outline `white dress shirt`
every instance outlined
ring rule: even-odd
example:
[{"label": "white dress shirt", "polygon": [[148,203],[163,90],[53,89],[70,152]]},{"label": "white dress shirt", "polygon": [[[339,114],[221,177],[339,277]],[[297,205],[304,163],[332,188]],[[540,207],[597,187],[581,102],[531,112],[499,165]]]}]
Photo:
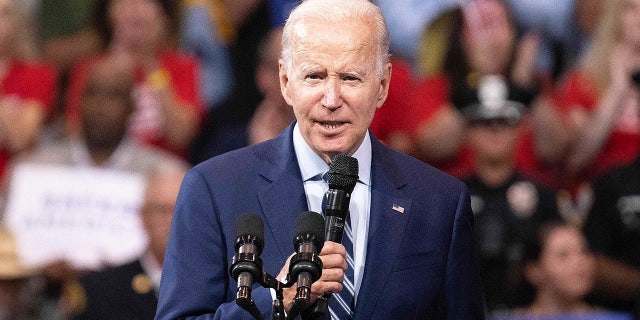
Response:
[{"label": "white dress shirt", "polygon": [[[352,156],[358,160],[359,171],[358,173],[359,179],[352,193],[349,205],[351,224],[353,232],[354,274],[355,297],[357,302],[358,293],[362,280],[367,249],[371,196],[371,165],[372,153],[370,136],[368,131],[363,142]],[[327,184],[316,178],[329,170],[329,165],[312,150],[301,135],[298,124],[296,124],[293,131],[293,142],[303,181],[309,210],[322,213],[322,199],[328,188]]]}]

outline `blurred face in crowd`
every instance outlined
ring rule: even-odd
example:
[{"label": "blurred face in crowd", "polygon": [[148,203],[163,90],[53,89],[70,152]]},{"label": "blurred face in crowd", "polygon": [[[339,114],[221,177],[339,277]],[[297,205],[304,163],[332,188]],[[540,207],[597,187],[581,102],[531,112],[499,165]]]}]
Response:
[{"label": "blurred face in crowd", "polygon": [[144,203],[142,209],[142,221],[148,236],[149,246],[149,250],[161,264],[164,258],[164,253],[167,245],[169,232],[176,200],[178,195],[184,172],[177,170],[171,172],[157,173],[148,179]]},{"label": "blurred face in crowd", "polygon": [[12,36],[14,33],[14,18],[13,7],[10,0],[0,0],[0,54],[5,54],[9,52],[7,48],[11,46],[13,40]]},{"label": "blurred face in crowd", "polygon": [[281,50],[281,30],[275,30],[269,33],[265,41],[261,46],[259,60],[256,71],[256,83],[261,93],[264,95],[265,99],[272,101],[280,101],[284,104],[280,88],[279,83],[273,80],[278,78],[279,71],[278,68],[278,61]]},{"label": "blurred face in crowd", "polygon": [[280,80],[282,93],[287,103],[292,106],[302,135],[311,148],[328,163],[333,155],[340,153],[353,154],[361,144],[377,108],[382,105],[387,96],[391,74],[391,64],[386,64],[383,68],[379,68],[380,59],[379,40],[369,19],[363,18],[328,25],[319,20],[309,19],[300,22],[293,29],[293,52],[291,64],[287,69],[280,60]]},{"label": "blurred face in crowd", "polygon": [[549,292],[559,298],[574,300],[580,300],[592,289],[594,272],[594,260],[588,249],[586,240],[578,230],[568,227],[555,227],[547,235],[543,245],[539,261],[530,267],[528,274],[530,280],[539,293],[543,291]]},{"label": "blurred face in crowd", "polygon": [[576,6],[577,23],[581,31],[587,35],[592,36],[597,25],[603,5],[604,1],[600,0],[576,0],[575,6]]},{"label": "blurred face in crowd", "polygon": [[468,129],[468,137],[470,146],[471,146],[478,161],[495,162],[501,162],[512,158],[518,135],[518,124],[510,122],[505,119],[498,118],[471,122]]},{"label": "blurred face in crowd", "polygon": [[113,41],[133,50],[155,46],[164,36],[167,19],[163,11],[161,4],[154,0],[112,0],[108,8],[109,16],[113,31]]},{"label": "blurred face in crowd", "polygon": [[93,147],[113,147],[118,145],[126,133],[128,125],[128,119],[133,110],[133,104],[131,95],[131,91],[133,86],[133,81],[129,74],[116,72],[109,69],[108,65],[99,64],[89,77],[84,92],[81,109],[81,116],[83,133],[88,146]]},{"label": "blurred face in crowd", "polygon": [[637,48],[640,48],[640,0],[622,0],[623,6],[621,21],[622,27],[622,33],[623,41],[627,42]]},{"label": "blurred face in crowd", "polygon": [[463,10],[464,16],[463,31],[462,35],[464,48],[471,67],[482,74],[504,74],[506,71],[510,62],[515,38],[515,31],[505,6],[494,0],[479,0],[468,3]]}]

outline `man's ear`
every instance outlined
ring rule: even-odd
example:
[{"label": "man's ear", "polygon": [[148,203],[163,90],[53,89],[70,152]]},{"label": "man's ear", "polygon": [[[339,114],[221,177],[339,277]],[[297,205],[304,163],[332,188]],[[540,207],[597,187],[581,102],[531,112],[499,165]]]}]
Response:
[{"label": "man's ear", "polygon": [[378,95],[377,108],[380,108],[383,104],[387,98],[389,89],[392,71],[392,67],[391,63],[387,63],[385,66],[382,79],[380,81],[380,86]]},{"label": "man's ear", "polygon": [[280,84],[281,92],[285,100],[288,105],[292,106],[292,100],[290,95],[289,86],[289,80],[288,76],[284,67],[283,59],[279,59],[278,66],[279,64],[279,80]]}]

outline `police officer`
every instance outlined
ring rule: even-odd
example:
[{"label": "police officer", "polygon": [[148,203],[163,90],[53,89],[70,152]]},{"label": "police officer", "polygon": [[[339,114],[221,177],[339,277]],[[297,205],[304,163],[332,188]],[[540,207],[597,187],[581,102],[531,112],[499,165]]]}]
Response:
[{"label": "police officer", "polygon": [[535,228],[545,221],[551,219],[559,219],[555,195],[551,190],[544,189],[540,185],[518,173],[516,168],[514,147],[518,139],[519,127],[525,108],[523,104],[507,99],[509,90],[505,81],[498,76],[484,77],[479,86],[477,103],[472,104],[462,110],[467,121],[468,141],[474,156],[474,173],[465,180],[471,193],[472,208],[475,216],[474,230],[480,256],[486,306],[489,312],[510,308],[525,301],[518,301],[526,298],[516,287],[515,280],[527,235],[533,234]]}]

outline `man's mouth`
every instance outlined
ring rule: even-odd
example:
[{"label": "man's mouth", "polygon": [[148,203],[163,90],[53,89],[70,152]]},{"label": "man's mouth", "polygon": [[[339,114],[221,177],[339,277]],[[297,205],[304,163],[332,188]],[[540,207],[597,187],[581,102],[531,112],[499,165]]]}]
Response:
[{"label": "man's mouth", "polygon": [[343,125],[345,123],[341,122],[319,122],[321,126],[327,129],[332,130],[336,129]]}]

